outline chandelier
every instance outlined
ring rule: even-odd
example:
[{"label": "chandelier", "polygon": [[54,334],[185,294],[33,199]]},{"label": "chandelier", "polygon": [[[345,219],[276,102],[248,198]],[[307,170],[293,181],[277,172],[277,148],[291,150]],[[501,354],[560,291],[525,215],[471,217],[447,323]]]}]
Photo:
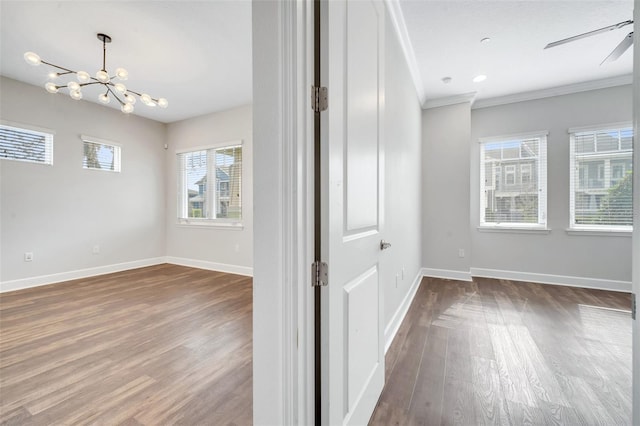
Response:
[{"label": "chandelier", "polygon": [[121,81],[127,80],[128,76],[127,70],[123,68],[116,68],[114,75],[110,75],[106,68],[106,43],[111,43],[111,37],[98,32],[97,37],[103,43],[103,57],[102,68],[92,77],[87,71],[76,71],[44,61],[36,53],[26,52],[23,57],[27,63],[34,66],[38,66],[42,63],[60,70],[49,74],[49,78],[53,80],[65,75],[74,74],[77,81],[73,80],[61,85],[49,80],[44,86],[48,93],[57,93],[61,89],[67,89],[70,97],[75,100],[83,99],[82,88],[86,86],[101,85],[105,91],[98,96],[99,101],[104,104],[108,104],[113,96],[120,105],[122,113],[132,113],[136,102],[136,95],[144,105],[152,107],[159,106],[166,109],[168,102],[165,98],[153,98],[145,93],[140,93],[127,88]]}]

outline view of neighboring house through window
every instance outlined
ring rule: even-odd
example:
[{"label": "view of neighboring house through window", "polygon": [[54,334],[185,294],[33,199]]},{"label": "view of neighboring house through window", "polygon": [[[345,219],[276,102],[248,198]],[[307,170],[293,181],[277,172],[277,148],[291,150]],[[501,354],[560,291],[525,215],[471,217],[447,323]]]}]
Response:
[{"label": "view of neighboring house through window", "polygon": [[242,166],[242,145],[235,145],[216,148],[209,148],[177,153],[178,167],[178,218],[186,222],[192,219],[196,221],[215,220],[238,222],[242,217],[241,188]]},{"label": "view of neighboring house through window", "polygon": [[481,189],[481,226],[546,227],[546,132],[521,136],[490,138],[480,139],[481,153],[480,157]]},{"label": "view of neighboring house through window", "polygon": [[121,172],[121,147],[113,143],[82,135],[81,137],[83,141],[83,168],[88,169]]},{"label": "view of neighboring house through window", "polygon": [[596,229],[631,230],[633,222],[632,187],[633,131],[630,125],[619,125],[615,127],[596,129],[570,129],[571,187],[570,198],[571,214],[571,227],[575,229]]},{"label": "view of neighboring house through window", "polygon": [[20,125],[16,125],[0,124],[0,159],[5,159],[53,165],[53,132],[50,132],[33,128],[25,128]]}]

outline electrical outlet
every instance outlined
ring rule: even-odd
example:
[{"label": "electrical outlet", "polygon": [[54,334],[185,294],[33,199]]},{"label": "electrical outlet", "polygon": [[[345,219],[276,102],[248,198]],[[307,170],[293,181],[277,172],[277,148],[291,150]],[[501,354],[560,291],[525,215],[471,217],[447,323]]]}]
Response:
[{"label": "electrical outlet", "polygon": [[401,270],[401,279],[404,280],[405,278],[405,270],[404,265]]},{"label": "electrical outlet", "polygon": [[235,251],[237,254],[240,250],[240,246],[237,242],[235,245]]},{"label": "electrical outlet", "polygon": [[100,246],[98,245],[94,245],[92,251],[93,254],[95,255],[100,253]]},{"label": "electrical outlet", "polygon": [[461,248],[458,251],[458,255],[460,258],[464,258],[465,256],[465,250]]},{"label": "electrical outlet", "polygon": [[33,252],[25,252],[24,255],[24,260],[25,262],[29,262],[33,261]]}]

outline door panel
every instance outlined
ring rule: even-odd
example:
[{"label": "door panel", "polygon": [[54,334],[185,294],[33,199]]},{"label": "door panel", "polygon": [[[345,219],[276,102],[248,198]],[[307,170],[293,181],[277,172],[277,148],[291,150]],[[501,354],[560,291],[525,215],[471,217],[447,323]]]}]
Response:
[{"label": "door panel", "polygon": [[328,108],[321,118],[322,164],[322,257],[329,265],[329,282],[322,295],[322,424],[367,424],[384,384],[384,364],[383,313],[379,267],[381,255],[380,242],[383,235],[383,147],[382,122],[384,107],[384,72],[383,68],[384,24],[384,6],[380,0],[347,1],[331,0],[322,2],[322,53],[321,57],[322,85],[328,87]]}]

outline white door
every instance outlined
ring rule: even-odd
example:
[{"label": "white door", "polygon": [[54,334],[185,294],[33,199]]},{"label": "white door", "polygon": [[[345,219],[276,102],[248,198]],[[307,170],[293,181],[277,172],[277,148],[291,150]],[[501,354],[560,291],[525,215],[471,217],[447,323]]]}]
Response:
[{"label": "white door", "polygon": [[322,257],[329,267],[328,286],[322,290],[322,423],[333,425],[351,424],[360,425],[368,423],[384,384],[383,304],[379,262],[387,254],[381,250],[384,218],[383,211],[383,138],[382,129],[384,105],[384,4],[377,0],[329,0],[322,3],[321,81],[328,89],[328,110],[322,113]]}]

